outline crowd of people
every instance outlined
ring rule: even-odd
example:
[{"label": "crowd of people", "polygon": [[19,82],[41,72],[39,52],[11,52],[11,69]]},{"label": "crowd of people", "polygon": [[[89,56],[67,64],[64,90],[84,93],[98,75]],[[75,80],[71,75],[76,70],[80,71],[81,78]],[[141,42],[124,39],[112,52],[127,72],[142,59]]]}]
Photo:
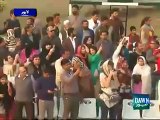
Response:
[{"label": "crowd of people", "polygon": [[[142,20],[140,28],[138,28],[139,34],[134,24],[130,27],[130,34],[124,37],[124,27],[119,15],[119,10],[115,8],[111,10],[110,18],[105,15],[100,15],[99,10],[93,10],[91,17],[89,20],[80,15],[79,6],[74,4],[72,7],[72,15],[68,16],[67,20],[61,22],[61,17],[59,13],[46,17],[46,26],[42,25],[40,18],[37,16],[26,18],[26,24],[24,28],[21,27],[20,22],[14,14],[14,10],[10,10],[10,18],[4,22],[4,28],[0,29],[0,34],[5,36],[0,38],[0,106],[4,108],[3,113],[4,117],[8,119],[23,119],[22,112],[24,106],[28,120],[38,117],[40,120],[45,118],[45,112],[47,112],[47,119],[53,119],[54,106],[55,104],[60,105],[59,101],[62,96],[64,104],[63,119],[78,119],[79,106],[82,102],[86,102],[84,98],[96,98],[96,108],[97,116],[99,116],[99,107],[101,110],[101,119],[122,119],[122,107],[123,99],[132,99],[132,93],[143,94],[149,94],[151,99],[156,100],[158,99],[158,90],[157,85],[160,78],[160,48],[158,39],[151,23],[151,17],[146,17]],[[34,104],[37,105],[38,116],[34,116]],[[56,96],[58,100],[56,103],[52,97]]]}]

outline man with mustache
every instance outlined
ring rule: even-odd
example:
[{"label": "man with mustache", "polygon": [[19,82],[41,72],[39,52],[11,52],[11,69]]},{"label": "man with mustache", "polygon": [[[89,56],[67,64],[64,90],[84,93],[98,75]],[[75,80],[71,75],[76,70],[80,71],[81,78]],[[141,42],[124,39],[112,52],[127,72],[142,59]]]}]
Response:
[{"label": "man with mustache", "polygon": [[72,27],[77,30],[79,28],[80,28],[81,23],[83,19],[83,18],[84,17],[80,16],[79,11],[79,6],[77,5],[73,5],[72,8],[72,15],[68,16],[68,20],[70,21],[71,27]]}]

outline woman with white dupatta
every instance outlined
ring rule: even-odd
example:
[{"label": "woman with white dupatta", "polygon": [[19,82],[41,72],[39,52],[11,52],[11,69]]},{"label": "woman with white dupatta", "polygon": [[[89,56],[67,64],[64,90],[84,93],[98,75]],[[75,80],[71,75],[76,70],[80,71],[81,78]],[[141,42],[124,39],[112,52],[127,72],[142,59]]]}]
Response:
[{"label": "woman with white dupatta", "polygon": [[134,68],[133,71],[132,75],[136,74],[141,75],[141,82],[142,80],[141,89],[141,94],[151,94],[151,85],[152,87],[151,82],[151,69],[147,63],[145,58],[142,56],[140,56],[139,58],[138,56],[137,63]]},{"label": "woman with white dupatta", "polygon": [[[109,60],[108,60],[104,62],[102,66],[102,72],[100,74],[100,79],[101,91],[102,91],[100,95],[101,114],[101,119],[118,119],[121,107],[120,103],[119,105],[120,99],[121,99],[119,94],[118,91],[120,84],[118,80],[117,73],[118,72],[114,70],[114,65],[113,61]],[[108,115],[109,112],[109,117]]]}]

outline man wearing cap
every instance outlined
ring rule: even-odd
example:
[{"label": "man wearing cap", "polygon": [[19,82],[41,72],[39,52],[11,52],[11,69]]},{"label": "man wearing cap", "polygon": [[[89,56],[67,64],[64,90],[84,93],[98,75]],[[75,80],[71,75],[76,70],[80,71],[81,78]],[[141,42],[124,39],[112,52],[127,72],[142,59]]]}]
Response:
[{"label": "man wearing cap", "polygon": [[62,73],[60,79],[61,77],[62,83],[63,98],[64,106],[63,119],[69,119],[69,115],[70,115],[70,119],[77,119],[79,111],[79,94],[78,77],[80,72],[79,68],[74,74],[72,70],[71,72],[71,66],[72,66],[70,61],[67,59],[62,59],[61,64],[64,71]]}]

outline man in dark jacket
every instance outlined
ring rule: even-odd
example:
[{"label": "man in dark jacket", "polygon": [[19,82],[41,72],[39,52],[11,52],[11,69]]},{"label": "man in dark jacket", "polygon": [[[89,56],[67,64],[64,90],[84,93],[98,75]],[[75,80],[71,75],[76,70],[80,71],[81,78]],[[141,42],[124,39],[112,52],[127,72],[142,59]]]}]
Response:
[{"label": "man in dark jacket", "polygon": [[45,113],[47,110],[47,118],[50,119],[48,120],[53,119],[53,115],[54,101],[53,99],[55,90],[56,90],[55,80],[55,76],[52,76],[50,75],[48,70],[46,69],[44,70],[43,71],[43,76],[38,79],[37,82],[36,93],[37,91],[39,102],[39,119],[42,120],[45,118]]},{"label": "man in dark jacket", "polygon": [[136,47],[135,52],[131,53],[129,56],[129,68],[132,72],[134,68],[137,63],[137,58],[140,56],[144,56],[145,58],[146,55],[143,51],[144,48],[142,43],[138,42],[137,42],[135,46]]},{"label": "man in dark jacket", "polygon": [[88,25],[89,25],[87,20],[83,20],[82,23],[82,28],[80,28],[77,32],[77,38],[79,41],[79,43],[83,43],[84,38],[87,36],[91,36],[92,40],[92,44],[94,41],[94,31],[90,29],[89,29]]},{"label": "man in dark jacket", "polygon": [[20,38],[21,34],[20,22],[19,21],[15,16],[14,14],[14,10],[12,10],[14,9],[10,10],[10,18],[5,21],[4,24],[4,28],[5,29],[1,30],[0,34],[5,34],[6,33],[8,29],[14,29],[15,33],[15,37],[18,38]]},{"label": "man in dark jacket", "polygon": [[44,44],[47,42],[51,43],[51,45],[55,45],[55,51],[54,52],[55,56],[55,60],[59,59],[61,56],[60,52],[62,49],[61,41],[59,37],[57,36],[56,36],[55,32],[55,28],[53,26],[49,26],[47,29],[47,34],[42,40],[42,41],[41,45],[43,49]]}]

